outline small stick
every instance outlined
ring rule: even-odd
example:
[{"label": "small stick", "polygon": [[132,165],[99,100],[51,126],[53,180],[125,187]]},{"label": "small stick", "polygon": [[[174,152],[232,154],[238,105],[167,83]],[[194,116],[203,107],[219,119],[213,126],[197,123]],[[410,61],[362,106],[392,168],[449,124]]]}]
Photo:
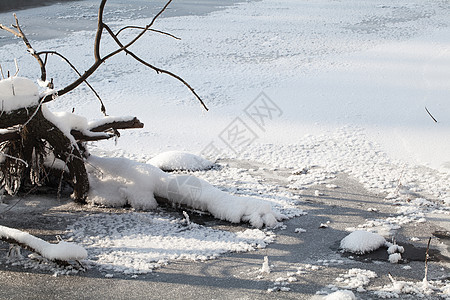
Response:
[{"label": "small stick", "polygon": [[17,76],[19,72],[19,68],[18,63],[16,58],[14,58],[15,65],[16,69],[16,72],[13,77],[16,77]]},{"label": "small stick", "polygon": [[3,71],[1,64],[0,65],[0,73],[3,80],[5,79]]},{"label": "small stick", "polygon": [[393,285],[394,284],[396,283],[396,282],[394,278],[393,277],[389,271],[388,276],[391,281]]},{"label": "small stick", "polygon": [[425,270],[424,281],[428,280],[427,279],[428,267],[428,265],[429,251],[431,240],[432,238],[430,237],[428,241],[426,252],[425,259]]},{"label": "small stick", "polygon": [[425,109],[428,114],[433,120],[435,123],[439,123],[438,122],[432,115],[427,108],[426,106]]}]

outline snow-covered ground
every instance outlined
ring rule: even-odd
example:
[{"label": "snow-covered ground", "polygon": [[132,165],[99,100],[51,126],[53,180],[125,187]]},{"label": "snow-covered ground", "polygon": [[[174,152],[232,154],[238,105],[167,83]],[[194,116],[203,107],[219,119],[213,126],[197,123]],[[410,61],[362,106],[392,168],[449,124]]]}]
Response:
[{"label": "snow-covered ground", "polygon": [[[407,215],[436,211],[447,221],[450,216],[450,4],[442,1],[332,1],[264,0],[239,4],[204,16],[183,16],[158,19],[154,27],[174,34],[182,40],[150,33],[131,48],[134,52],[157,66],[170,70],[186,79],[203,99],[210,110],[206,113],[186,87],[166,75],[158,75],[124,55],[115,57],[102,66],[89,81],[101,95],[110,115],[136,115],[145,125],[145,129],[124,131],[117,143],[107,141],[90,145],[93,154],[128,158],[144,163],[162,152],[176,150],[199,154],[213,161],[217,158],[247,161],[259,166],[251,170],[275,174],[279,169],[290,173],[288,190],[258,181],[246,168],[225,168],[194,172],[196,176],[228,192],[265,199],[290,217],[301,214],[294,206],[301,198],[294,192],[316,184],[327,183],[339,173],[347,173],[373,192],[385,195],[393,202],[408,210]],[[89,249],[103,245],[108,249],[119,247],[118,251],[88,254],[100,264],[118,262],[116,269],[139,273],[152,267],[139,267],[142,262],[138,251],[119,252],[126,239],[138,239],[142,231],[121,232],[112,240],[99,224],[109,224],[112,229],[117,222],[136,222],[107,215],[94,215],[73,226],[73,237]],[[92,44],[94,33],[81,31],[59,39],[33,42],[36,50],[53,49],[65,54],[81,71],[92,63]],[[101,117],[100,106],[87,87],[82,87],[48,105],[54,111],[74,111],[90,120]],[[2,69],[14,69],[14,58],[18,59],[22,77],[38,78],[38,65],[25,52],[24,46],[19,43],[0,47]],[[240,239],[252,247],[251,237],[233,237],[222,246],[204,253],[176,253],[171,256],[171,242],[159,241],[161,255],[148,259],[153,263],[179,257],[208,257],[239,248]],[[68,83],[76,77],[60,59],[50,57],[48,72],[58,87]],[[144,221],[160,228],[170,225],[180,229],[179,221],[150,214]],[[147,24],[149,19],[115,21],[113,27],[119,28],[125,24]],[[114,47],[114,42],[104,39],[103,53]],[[425,106],[438,122],[432,121]],[[122,37],[129,38],[133,32],[127,32]],[[190,235],[173,239],[191,239]],[[368,230],[374,226],[360,225]]]}]

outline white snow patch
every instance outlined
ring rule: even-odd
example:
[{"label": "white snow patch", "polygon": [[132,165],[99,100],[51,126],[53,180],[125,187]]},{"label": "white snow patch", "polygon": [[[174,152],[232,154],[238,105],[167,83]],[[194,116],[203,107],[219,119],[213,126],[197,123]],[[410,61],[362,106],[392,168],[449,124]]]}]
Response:
[{"label": "white snow patch", "polygon": [[370,283],[370,279],[378,277],[376,273],[370,270],[366,270],[357,268],[352,268],[345,274],[338,276],[336,280],[339,286],[346,289],[353,289],[362,288]]},{"label": "white snow patch", "polygon": [[159,168],[164,171],[169,171],[182,170],[193,171],[204,170],[212,167],[213,163],[208,160],[196,155],[187,152],[177,151],[169,151],[160,154],[146,162],[155,166]]},{"label": "white snow patch", "polygon": [[404,247],[400,246],[396,244],[394,244],[390,246],[389,247],[387,250],[388,254],[400,253],[404,253]]},{"label": "white snow patch", "polygon": [[262,266],[260,270],[260,272],[269,274],[271,270],[269,263],[269,261],[268,256],[264,256],[264,258]]},{"label": "white snow patch", "polygon": [[401,295],[406,294],[413,295],[419,298],[428,298],[434,294],[440,295],[445,299],[448,297],[449,293],[448,293],[450,285],[448,281],[445,282],[441,281],[431,281],[423,280],[418,282],[408,281],[402,281],[396,280],[391,277],[392,284],[384,286],[379,288],[375,293],[379,298],[402,298]]},{"label": "white snow patch", "polygon": [[362,254],[373,251],[386,244],[385,238],[380,235],[366,231],[358,230],[351,233],[341,240],[340,247],[345,251],[354,253],[358,254]]},{"label": "white snow patch", "polygon": [[392,263],[398,263],[402,258],[401,254],[399,253],[393,253],[389,255],[389,262]]},{"label": "white snow patch", "polygon": [[7,112],[22,108],[25,108],[38,105],[39,103],[39,95],[38,86],[32,81],[26,78],[18,77],[11,77],[6,79],[0,80],[0,111]]},{"label": "white snow patch", "polygon": [[338,290],[324,297],[325,300],[356,300],[356,297],[352,291],[348,290]]},{"label": "white snow patch", "polygon": [[97,214],[81,218],[68,228],[71,240],[77,241],[89,251],[89,259],[102,269],[131,274],[148,273],[154,269],[174,260],[182,259],[202,261],[215,258],[221,254],[228,252],[246,252],[266,247],[268,243],[273,242],[274,238],[270,232],[266,233],[258,229],[248,229],[244,231],[235,233],[207,228],[191,222],[189,227],[183,218],[174,218],[147,212],[137,213],[121,214]]}]

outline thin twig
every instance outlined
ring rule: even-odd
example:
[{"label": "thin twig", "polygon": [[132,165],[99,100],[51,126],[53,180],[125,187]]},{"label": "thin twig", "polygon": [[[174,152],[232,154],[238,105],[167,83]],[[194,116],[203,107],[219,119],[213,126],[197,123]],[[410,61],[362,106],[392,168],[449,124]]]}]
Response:
[{"label": "thin twig", "polygon": [[428,268],[429,250],[431,241],[432,238],[430,237],[428,241],[426,252],[425,259],[425,270],[424,281],[426,281],[427,280]]},{"label": "thin twig", "polygon": [[[103,22],[103,13],[106,2],[106,0],[102,0],[99,10],[98,21],[98,25],[94,45],[94,52],[95,62],[83,75],[67,86],[57,91],[57,95],[61,96],[71,91],[80,85],[86,79],[90,76],[108,59],[125,50],[136,42],[153,24],[156,20],[164,11],[171,2],[173,0],[169,0],[166,4],[160,11],[152,20],[150,24],[145,27],[142,31],[129,42],[124,46],[110,53],[103,57],[100,56],[100,45],[102,33],[105,26]],[[44,98],[44,103],[48,102],[54,99],[46,95]]]},{"label": "thin twig", "polygon": [[33,113],[24,124],[19,127],[21,127],[20,131],[23,128],[34,118],[41,107],[43,103],[44,98],[43,100],[42,98],[40,102]]},{"label": "thin twig", "polygon": [[16,72],[13,77],[16,77],[17,76],[19,72],[19,68],[18,63],[16,58],[14,58],[15,65],[16,69]]},{"label": "thin twig", "polygon": [[9,32],[22,39],[28,49],[28,51],[38,62],[41,69],[41,79],[42,81],[46,81],[46,71],[44,63],[40,57],[35,52],[31,44],[22,30],[19,24],[19,22],[16,14],[13,14],[13,15],[15,19],[15,25],[12,25],[16,30],[10,28],[1,24],[0,25],[0,29],[2,29]]},{"label": "thin twig", "polygon": [[[200,97],[195,91],[184,79],[177,75],[171,72],[154,66],[140,58],[132,52],[126,48],[124,49],[125,53],[131,56],[139,62],[148,67],[152,69],[158,73],[163,73],[168,75],[178,80],[184,84],[195,96],[199,101],[206,111],[208,111],[208,109],[203,101]],[[123,44],[121,42],[114,34],[110,28],[106,25],[104,25],[104,27],[110,35],[121,48],[124,48]]]},{"label": "thin twig", "polygon": [[28,167],[28,163],[24,160],[20,158],[12,156],[8,154],[4,153],[0,151],[0,156],[4,156],[15,160],[23,163],[23,165],[24,163],[26,167]]},{"label": "thin twig", "polygon": [[438,122],[432,115],[427,108],[426,106],[425,109],[428,114],[433,120],[435,123],[439,123]]},{"label": "thin twig", "polygon": [[[47,62],[47,58],[48,54],[55,55],[63,59],[74,71],[78,76],[82,77],[81,73],[77,70],[77,69],[70,61],[70,60],[60,53],[56,51],[41,51],[36,54],[39,55],[45,54],[45,63]],[[91,90],[97,98],[101,104],[101,110],[104,115],[107,116],[105,106],[100,96],[95,89],[91,86],[89,82],[85,78],[84,82]]]},{"label": "thin twig", "polygon": [[388,272],[388,276],[392,283],[393,284],[397,283],[396,282],[396,281],[393,277],[390,272]]},{"label": "thin twig", "polygon": [[[138,29],[142,30],[146,28],[141,26],[137,26],[129,25],[131,26],[126,26],[122,28],[116,33],[115,34],[116,38],[122,31],[129,29]],[[155,32],[161,34],[166,35],[178,40],[180,40],[182,39],[172,34],[162,31],[154,29],[145,29],[148,31]]]}]

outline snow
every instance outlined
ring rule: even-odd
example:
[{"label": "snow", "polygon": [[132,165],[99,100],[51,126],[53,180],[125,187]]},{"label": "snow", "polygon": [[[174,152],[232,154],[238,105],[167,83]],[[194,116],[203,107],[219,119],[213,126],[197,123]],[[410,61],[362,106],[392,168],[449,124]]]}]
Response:
[{"label": "snow", "polygon": [[159,154],[146,162],[159,168],[164,171],[171,171],[180,170],[195,171],[204,170],[212,167],[213,163],[208,160],[201,157],[187,152],[179,151],[170,151]]},{"label": "snow", "polygon": [[356,300],[356,297],[352,291],[346,290],[339,290],[337,291],[332,293],[324,297],[325,300]]},{"label": "snow", "polygon": [[236,196],[226,193],[213,186],[204,180],[190,175],[170,175],[149,164],[140,163],[124,158],[102,158],[91,155],[88,160],[89,164],[89,174],[90,188],[88,200],[94,203],[109,206],[123,206],[128,204],[137,209],[146,210],[157,208],[155,196],[162,197],[176,204],[183,204],[193,208],[211,213],[214,217],[234,223],[247,222],[258,228],[265,226],[273,227],[286,217],[272,208],[270,202],[260,199]]},{"label": "snow", "polygon": [[6,79],[0,80],[0,103],[2,112],[9,112],[21,108],[25,108],[39,105],[39,93],[37,85],[31,80],[26,78],[18,77],[11,77]]},{"label": "snow", "polygon": [[63,241],[61,241],[56,244],[51,244],[45,241],[27,233],[16,229],[6,227],[0,225],[0,237],[8,239],[12,239],[20,243],[28,245],[37,251],[41,255],[45,258],[52,260],[82,260],[87,258],[87,251],[82,247],[76,244]]},{"label": "snow", "polygon": [[439,281],[433,282],[429,282],[424,279],[423,281],[419,282],[406,281],[396,280],[392,277],[391,278],[392,284],[380,288],[374,293],[380,298],[401,298],[401,295],[408,294],[413,295],[418,298],[424,298],[432,295],[436,292],[441,294],[444,299],[446,298],[445,291],[448,286]]},{"label": "snow", "polygon": [[404,253],[404,247],[394,244],[395,245],[390,246],[387,251],[389,255],[390,254],[399,253]]},{"label": "snow", "polygon": [[[184,86],[163,75],[158,76],[136,64],[125,55],[101,67],[90,80],[101,93],[108,111],[116,115],[136,115],[147,127],[141,130],[123,132],[117,146],[107,141],[88,146],[105,156],[127,157],[129,161],[119,158],[115,161],[93,157],[89,172],[92,188],[90,202],[111,206],[131,205],[139,210],[157,207],[154,195],[170,196],[175,202],[210,211],[216,217],[234,222],[249,221],[258,227],[276,222],[278,211],[291,218],[301,214],[294,201],[302,201],[295,191],[322,185],[333,190],[335,176],[345,173],[374,193],[389,196],[386,202],[396,205],[397,215],[366,220],[350,230],[369,230],[387,237],[406,224],[423,222],[427,212],[440,209],[442,218],[448,220],[450,159],[449,119],[450,31],[448,11],[440,2],[394,1],[387,4],[349,1],[322,1],[265,0],[248,2],[205,16],[186,16],[159,20],[161,28],[182,37],[181,41],[151,35],[133,47],[133,51],[149,55],[152,61],[183,76],[204,99],[210,109],[208,113],[203,112]],[[276,175],[276,169],[303,170],[288,176],[289,183],[278,186],[259,182],[246,167],[194,172],[198,180],[186,175],[167,175],[143,162],[174,149],[203,155],[216,146],[221,159],[257,163]],[[81,70],[91,59],[93,32],[78,32],[61,39],[32,43],[38,49],[56,49],[70,57]],[[71,111],[72,107],[88,119],[96,119],[100,114],[97,103],[83,86],[47,105],[51,111]],[[248,114],[248,108],[262,106],[254,101],[262,90],[277,107],[276,113],[264,119],[264,127]],[[237,118],[251,129],[251,143],[237,150],[228,136]],[[35,64],[23,51],[23,44],[0,47],[0,54],[5,64],[12,63],[11,53],[17,54],[20,62]],[[349,239],[347,246],[354,251],[366,252],[382,245],[381,237],[367,241],[368,233],[363,233],[364,239]],[[65,65],[48,59],[56,85],[61,86],[73,80]],[[121,256],[105,255],[104,263],[125,261],[123,270],[139,270],[140,264],[127,263],[135,257],[130,252]],[[221,199],[208,202],[195,200],[198,190]],[[27,68],[20,71],[29,78],[37,78],[39,69]],[[10,85],[3,83],[0,95],[11,95]],[[424,110],[426,106],[440,122],[434,123]],[[253,197],[246,209],[241,202],[247,196]],[[87,125],[81,119],[69,126],[83,127]],[[108,226],[96,242],[107,239]],[[179,200],[181,190],[190,196]],[[162,246],[170,253],[172,247],[167,243]],[[140,252],[135,259],[145,264]],[[113,45],[105,39],[104,50]],[[166,257],[154,258],[163,265]],[[120,27],[129,22],[125,20],[114,25]],[[146,25],[149,20],[133,20]],[[37,103],[27,96],[30,105]],[[100,252],[91,256],[98,260]],[[316,197],[324,195],[317,189]],[[230,212],[236,206],[236,216]],[[259,212],[251,216],[252,208]],[[437,204],[432,208],[426,201]]]},{"label": "snow", "polygon": [[256,229],[249,229],[241,231],[235,233],[221,230],[217,230],[192,223],[188,226],[183,218],[176,218],[148,212],[133,212],[125,214],[94,214],[81,218],[68,228],[71,241],[75,240],[88,250],[90,261],[101,269],[106,271],[130,274],[141,274],[150,273],[156,268],[166,265],[172,261],[181,259],[197,261],[203,261],[216,258],[221,254],[229,252],[245,252],[263,248],[273,241],[273,234]]},{"label": "snow", "polygon": [[385,238],[380,235],[371,232],[360,230],[358,230],[351,233],[342,239],[339,247],[345,251],[354,253],[358,254],[362,254],[370,252],[375,250],[382,246],[384,246],[386,242]]},{"label": "snow", "polygon": [[390,263],[398,263],[402,258],[402,257],[400,253],[393,253],[389,255],[389,259],[388,257]]},{"label": "snow", "polygon": [[266,274],[270,273],[271,269],[270,269],[268,256],[264,256],[264,260],[260,271],[263,273],[268,273]]},{"label": "snow", "polygon": [[353,289],[362,288],[370,283],[370,279],[376,278],[377,274],[370,270],[361,269],[357,268],[352,268],[345,274],[343,274],[336,279],[340,287],[347,289]]},{"label": "snow", "polygon": [[134,117],[130,116],[119,116],[121,117],[115,116],[105,116],[99,119],[90,121],[87,123],[87,127],[89,130],[106,124],[108,123],[119,122],[123,122],[130,121],[134,119]]}]

